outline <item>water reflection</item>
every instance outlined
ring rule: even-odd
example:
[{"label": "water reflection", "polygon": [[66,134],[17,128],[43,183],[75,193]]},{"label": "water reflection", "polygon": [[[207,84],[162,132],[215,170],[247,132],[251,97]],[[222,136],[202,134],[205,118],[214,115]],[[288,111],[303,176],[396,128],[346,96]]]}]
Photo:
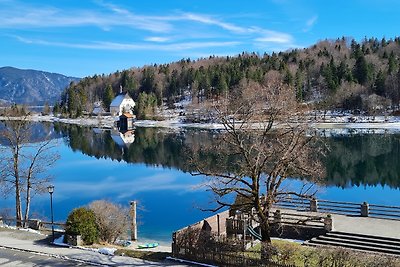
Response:
[{"label": "water reflection", "polygon": [[327,183],[342,187],[369,185],[377,185],[388,186],[392,188],[399,188],[400,184],[400,135],[369,134],[363,135],[355,135],[331,137],[327,139],[329,145],[331,149],[326,159],[325,164],[327,171]]},{"label": "water reflection", "polygon": [[[219,133],[212,131],[190,129],[175,131],[165,129],[149,128],[136,128],[135,131],[123,134],[115,131],[103,131],[99,132],[95,129],[76,126],[63,126],[58,129],[61,134],[66,136],[72,149],[81,151],[90,156],[109,158],[115,160],[131,163],[143,163],[153,166],[161,166],[165,168],[175,168],[185,172],[192,171],[193,167],[190,163],[190,159],[195,155],[208,165],[208,168],[219,168],[215,164],[215,159],[224,153],[223,151],[209,150],[205,153],[200,148],[205,146],[216,147],[215,135]],[[338,136],[323,138],[330,150],[323,160],[326,167],[326,185],[332,185],[340,187],[346,187],[366,185],[381,185],[396,188],[400,188],[400,134],[353,134]]]},{"label": "water reflection", "polygon": [[[215,131],[211,131],[194,129],[176,130],[153,128],[137,128],[129,131],[107,130],[74,125],[43,123],[34,123],[31,136],[34,142],[49,138],[57,138],[64,137],[65,143],[74,151],[80,151],[86,155],[99,159],[101,158],[122,161],[129,163],[143,163],[149,166],[161,166],[165,168],[173,168],[185,172],[193,171],[190,159],[195,156],[199,158],[210,168],[219,168],[215,164],[215,159],[225,152],[208,149],[206,153],[200,149],[205,146],[216,147],[216,137],[219,133]],[[326,168],[326,185],[333,185],[341,188],[356,186],[375,186],[380,185],[392,188],[400,188],[400,134],[351,134],[326,137],[324,140],[330,149],[327,155],[323,160]],[[0,143],[6,145],[4,140],[0,139]],[[0,123],[0,129],[4,126]]]},{"label": "water reflection", "polygon": [[116,144],[122,148],[125,147],[129,149],[129,147],[135,140],[135,135],[134,130],[119,131],[117,130],[111,130],[111,137]]},{"label": "water reflection", "polygon": [[[56,220],[63,221],[72,209],[89,203],[94,200],[104,199],[126,205],[130,200],[138,200],[145,209],[140,211],[141,221],[139,236],[153,239],[169,241],[171,232],[209,216],[198,209],[208,207],[211,196],[198,186],[203,182],[201,177],[194,177],[187,173],[193,169],[190,160],[195,155],[210,168],[220,168],[214,163],[223,151],[212,150],[202,151],[202,146],[215,147],[219,132],[193,129],[177,130],[150,128],[137,128],[133,131],[124,133],[75,125],[38,123],[32,133],[34,140],[39,141],[48,136],[52,138],[63,138],[64,142],[58,149],[62,158],[52,170],[55,179],[54,183],[56,187],[54,196]],[[326,142],[331,149],[324,161],[327,169],[326,188],[319,197],[334,200],[358,202],[367,201],[378,204],[397,205],[400,200],[397,188],[400,186],[400,135],[359,135],[355,134],[325,138]],[[48,194],[36,196],[32,207],[34,213],[48,216]],[[0,208],[13,207],[13,199],[11,195],[8,199],[0,199]]]}]

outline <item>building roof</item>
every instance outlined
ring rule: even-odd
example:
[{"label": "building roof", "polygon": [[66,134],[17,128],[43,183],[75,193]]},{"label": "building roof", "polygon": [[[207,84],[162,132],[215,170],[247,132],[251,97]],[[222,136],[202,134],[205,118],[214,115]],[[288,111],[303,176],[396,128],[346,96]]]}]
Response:
[{"label": "building roof", "polygon": [[119,107],[124,99],[128,99],[131,98],[127,92],[123,93],[121,93],[114,98],[110,105],[110,107]]},{"label": "building roof", "polygon": [[133,118],[134,116],[130,113],[124,113],[119,117]]}]

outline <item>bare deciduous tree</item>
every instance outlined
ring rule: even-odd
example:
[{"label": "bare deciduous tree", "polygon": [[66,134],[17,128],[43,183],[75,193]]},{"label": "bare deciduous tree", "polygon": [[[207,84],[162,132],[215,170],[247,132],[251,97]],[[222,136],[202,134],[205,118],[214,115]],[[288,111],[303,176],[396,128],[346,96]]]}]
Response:
[{"label": "bare deciduous tree", "polygon": [[[39,194],[45,192],[47,186],[52,177],[47,172],[50,167],[56,162],[59,157],[58,153],[53,148],[58,144],[53,140],[48,139],[42,140],[33,140],[32,133],[32,123],[27,121],[25,116],[20,120],[9,120],[4,123],[4,127],[0,132],[0,136],[4,141],[3,152],[0,159],[0,176],[1,188],[6,195],[15,191],[15,200],[16,222],[17,226],[22,226],[26,227],[28,222],[30,209],[31,199],[35,192]],[[25,211],[23,216],[22,205],[22,198],[24,199]]]},{"label": "bare deciduous tree", "polygon": [[127,234],[129,224],[128,215],[129,213],[127,209],[123,207],[104,200],[98,200],[90,203],[89,207],[95,214],[96,222],[99,229],[99,236],[100,240],[106,242],[110,243],[114,243],[117,239]]},{"label": "bare deciduous tree", "polygon": [[[315,144],[315,135],[308,135],[308,123],[301,117],[295,97],[295,90],[284,84],[280,75],[275,72],[268,73],[263,84],[249,83],[240,88],[230,102],[217,107],[225,131],[221,136],[219,148],[214,147],[213,150],[221,149],[219,157],[215,159],[220,168],[216,170],[211,170],[203,165],[200,159],[193,158],[197,171],[192,175],[204,175],[209,178],[208,186],[215,193],[217,206],[214,211],[227,207],[245,211],[255,210],[255,220],[259,222],[261,231],[264,257],[268,257],[271,242],[270,235],[270,211],[272,207],[281,197],[296,196],[310,196],[316,191],[311,191],[313,183],[308,183],[298,190],[291,190],[284,182],[290,178],[319,178],[322,174],[322,166],[319,162]],[[241,201],[232,204],[232,196],[240,197]]]}]

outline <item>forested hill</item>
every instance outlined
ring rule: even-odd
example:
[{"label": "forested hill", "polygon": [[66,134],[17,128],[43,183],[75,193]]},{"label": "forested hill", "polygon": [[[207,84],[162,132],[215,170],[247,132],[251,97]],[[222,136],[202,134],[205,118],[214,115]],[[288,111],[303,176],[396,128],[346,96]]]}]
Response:
[{"label": "forested hill", "polygon": [[371,38],[359,42],[346,38],[322,41],[308,48],[269,54],[243,53],[236,56],[218,57],[212,56],[194,61],[186,58],[169,64],[147,66],[121,71],[108,75],[97,75],[83,79],[78,83],[71,86],[64,92],[61,102],[62,107],[73,116],[80,114],[83,110],[90,111],[96,101],[102,101],[106,108],[111,100],[119,91],[120,85],[138,102],[138,115],[143,118],[152,111],[156,105],[161,105],[165,100],[171,103],[185,96],[200,105],[208,100],[226,96],[233,91],[243,89],[247,84],[263,83],[267,73],[272,72],[292,87],[299,101],[315,103],[320,108],[339,108],[372,112],[398,106],[400,99],[400,37],[391,40]]}]

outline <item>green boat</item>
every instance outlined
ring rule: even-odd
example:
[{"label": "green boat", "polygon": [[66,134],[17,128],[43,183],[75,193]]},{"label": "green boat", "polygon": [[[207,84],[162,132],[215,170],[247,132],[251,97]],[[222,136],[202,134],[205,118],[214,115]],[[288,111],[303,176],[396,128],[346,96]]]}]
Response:
[{"label": "green boat", "polygon": [[154,248],[158,246],[160,244],[156,242],[154,243],[149,243],[138,245],[138,248],[141,249],[150,248]]}]

